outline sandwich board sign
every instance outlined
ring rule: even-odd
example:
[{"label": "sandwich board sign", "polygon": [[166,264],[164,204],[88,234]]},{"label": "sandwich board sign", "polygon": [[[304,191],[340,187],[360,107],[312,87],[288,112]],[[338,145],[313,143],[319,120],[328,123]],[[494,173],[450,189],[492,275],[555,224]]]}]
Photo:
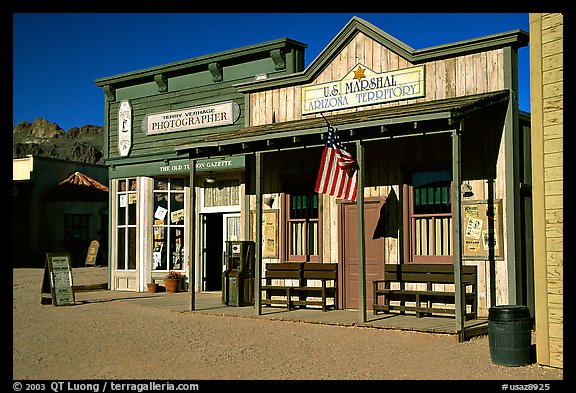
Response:
[{"label": "sandwich board sign", "polygon": [[[74,295],[72,273],[69,253],[46,253],[45,268],[42,289],[42,293],[51,293],[52,304],[55,306],[75,305],[75,299]],[[46,303],[42,295],[42,304]]]},{"label": "sandwich board sign", "polygon": [[95,266],[96,264],[97,259],[99,250],[99,243],[97,240],[93,240],[90,244],[87,254],[85,262],[86,267],[87,266]]}]

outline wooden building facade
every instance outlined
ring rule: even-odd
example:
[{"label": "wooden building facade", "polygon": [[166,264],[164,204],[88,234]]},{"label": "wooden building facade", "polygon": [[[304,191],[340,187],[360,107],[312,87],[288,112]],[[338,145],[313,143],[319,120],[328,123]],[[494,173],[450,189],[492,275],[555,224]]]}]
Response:
[{"label": "wooden building facade", "polygon": [[536,311],[536,340],[537,362],[547,366],[563,367],[563,321],[563,226],[563,160],[563,15],[556,13],[544,14],[530,14],[531,103],[532,118],[533,204]]},{"label": "wooden building facade", "polygon": [[[478,266],[479,316],[487,316],[489,306],[499,304],[528,304],[533,309],[531,238],[529,196],[524,185],[530,182],[529,118],[517,109],[517,49],[528,44],[528,34],[520,30],[430,48],[415,50],[361,18],[353,18],[305,70],[302,62],[305,44],[283,40],[99,80],[106,95],[106,126],[111,184],[111,284],[114,289],[144,290],[146,282],[171,269],[181,270],[193,283],[191,292],[218,289],[222,264],[221,254],[224,239],[257,239],[256,283],[266,263],[301,261],[339,264],[340,308],[360,309],[371,308],[370,281],[382,277],[384,263],[423,263],[470,264]],[[355,203],[315,192],[314,188],[329,124],[337,129],[344,145],[359,165],[358,199]],[[186,116],[211,116],[213,121],[234,119],[211,127],[183,124]],[[133,135],[122,154],[123,126]],[[174,256],[166,264],[161,253],[165,245]],[[256,301],[260,295],[256,284]]]}]

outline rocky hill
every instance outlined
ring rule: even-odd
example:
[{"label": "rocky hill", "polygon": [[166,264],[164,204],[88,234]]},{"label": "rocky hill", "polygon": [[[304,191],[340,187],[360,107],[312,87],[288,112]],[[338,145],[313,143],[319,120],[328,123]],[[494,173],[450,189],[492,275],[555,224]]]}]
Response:
[{"label": "rocky hill", "polygon": [[34,155],[88,163],[104,164],[103,149],[103,129],[101,126],[89,125],[85,125],[79,128],[74,127],[65,132],[57,123],[51,123],[42,118],[36,118],[33,123],[23,121],[13,128],[13,158],[23,158],[30,154]]}]

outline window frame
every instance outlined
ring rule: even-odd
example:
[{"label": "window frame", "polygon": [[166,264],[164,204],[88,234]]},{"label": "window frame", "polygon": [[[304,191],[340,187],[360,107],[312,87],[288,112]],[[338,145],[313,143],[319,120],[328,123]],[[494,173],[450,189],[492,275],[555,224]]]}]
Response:
[{"label": "window frame", "polygon": [[[153,185],[152,190],[153,198],[152,221],[153,240],[152,243],[152,258],[151,272],[167,272],[172,270],[181,272],[185,272],[185,259],[184,252],[186,248],[186,238],[185,234],[187,209],[186,198],[186,188],[188,185],[188,179],[184,177],[157,177],[153,178]],[[166,259],[166,269],[158,269],[154,268],[155,259],[154,254],[157,244],[157,240],[155,236],[159,228],[163,229],[157,233],[163,232],[165,241],[163,243],[168,249],[164,250]],[[171,221],[171,214],[179,210],[173,210],[171,206],[173,202],[172,195],[176,201],[175,195],[182,195],[182,201],[183,219],[181,224],[173,224]],[[166,195],[167,209],[165,219],[163,224],[156,223],[156,201],[158,195]],[[180,237],[180,247],[177,251],[172,250],[172,241]],[[163,180],[167,185],[166,190],[156,188],[156,183]],[[180,180],[182,189],[177,189],[173,187],[173,181]],[[175,253],[179,253],[180,259],[180,268],[176,268]],[[175,230],[179,230],[181,234],[178,237],[174,232]],[[178,244],[174,241],[174,245]]]},{"label": "window frame", "polygon": [[[116,243],[115,250],[116,257],[114,269],[117,271],[128,271],[132,272],[137,270],[138,265],[137,261],[138,239],[138,215],[139,183],[137,177],[129,177],[117,179],[117,188],[115,197],[116,221],[114,226]],[[129,195],[134,195],[134,212],[133,224],[130,215],[131,209],[128,208],[131,197]],[[131,245],[130,238],[131,232],[135,235],[133,242],[133,267],[131,267],[130,259],[131,255],[130,250]],[[121,244],[124,246],[122,252],[123,253],[122,260],[125,266],[120,266],[120,251],[119,249]],[[126,205],[122,213],[121,196],[124,196]],[[127,185],[125,190],[120,189],[123,182]],[[135,190],[128,189],[131,184],[135,184]],[[121,224],[120,217],[123,212],[124,218]],[[125,236],[122,242],[120,240],[121,235]]]},{"label": "window frame", "polygon": [[[284,220],[285,260],[289,262],[321,262],[323,246],[322,237],[322,201],[321,194],[314,192],[314,186],[312,183],[303,181],[296,181],[287,183],[286,190],[284,194],[284,211],[285,209]],[[316,196],[318,200],[317,208],[318,218],[303,217],[305,218],[290,218],[292,198],[298,192],[306,189],[310,189],[310,193],[305,195]],[[291,223],[303,223],[306,233],[304,236],[305,241],[303,242],[304,254],[292,254],[292,236]],[[312,223],[316,223],[317,255],[310,254],[309,243],[310,238],[308,234]]]},{"label": "window frame", "polygon": [[[84,242],[89,240],[90,219],[90,214],[70,214],[67,213],[63,214],[64,224],[64,241],[80,242]],[[79,231],[80,235],[78,238],[69,235],[73,232],[76,233],[76,231]],[[74,221],[78,219],[80,222],[78,223],[74,222],[70,223],[70,220]]]},{"label": "window frame", "polygon": [[[449,264],[453,264],[453,217],[454,207],[451,198],[452,174],[447,165],[431,165],[413,168],[406,172],[406,177],[404,183],[404,194],[405,210],[404,224],[407,229],[404,234],[405,250],[405,255],[410,263],[426,263]],[[448,195],[450,207],[450,212],[439,212],[415,213],[415,187],[413,184],[413,175],[417,173],[426,172],[441,172],[448,171],[450,178],[448,188]],[[429,255],[417,254],[417,227],[416,220],[430,219],[429,230],[436,231],[439,227],[441,231],[447,226],[441,222],[448,218],[447,233],[448,238],[447,240],[441,235],[440,241],[443,245],[447,244],[451,254],[431,254]],[[426,237],[432,242],[428,246],[428,250],[436,250],[438,239],[436,232]]]}]

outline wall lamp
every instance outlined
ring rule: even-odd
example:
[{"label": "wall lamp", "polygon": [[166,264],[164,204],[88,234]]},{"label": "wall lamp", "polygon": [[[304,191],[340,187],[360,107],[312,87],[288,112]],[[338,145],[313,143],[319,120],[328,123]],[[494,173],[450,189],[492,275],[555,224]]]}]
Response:
[{"label": "wall lamp", "polygon": [[469,181],[465,181],[462,186],[462,193],[463,197],[468,198],[474,196],[471,185]]}]

